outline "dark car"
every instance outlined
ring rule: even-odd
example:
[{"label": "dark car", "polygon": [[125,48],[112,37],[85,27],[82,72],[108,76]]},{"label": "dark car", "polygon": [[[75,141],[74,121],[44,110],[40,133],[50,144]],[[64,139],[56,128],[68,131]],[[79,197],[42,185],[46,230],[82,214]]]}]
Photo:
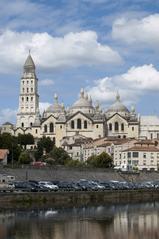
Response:
[{"label": "dark car", "polygon": [[18,181],[14,182],[15,191],[31,192],[37,192],[38,191],[36,187],[30,184],[29,182],[25,181]]}]

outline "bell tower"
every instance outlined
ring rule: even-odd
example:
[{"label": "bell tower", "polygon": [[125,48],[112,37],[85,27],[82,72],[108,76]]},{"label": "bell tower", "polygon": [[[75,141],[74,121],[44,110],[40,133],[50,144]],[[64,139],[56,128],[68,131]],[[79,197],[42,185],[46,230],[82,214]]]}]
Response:
[{"label": "bell tower", "polygon": [[35,66],[34,62],[31,56],[30,51],[29,54],[25,62],[23,69],[23,73],[21,78],[20,87],[19,103],[19,107],[17,115],[17,120],[16,127],[26,128],[31,127],[37,122],[37,119],[40,119],[39,108],[39,104],[38,85],[38,78],[36,77]]}]

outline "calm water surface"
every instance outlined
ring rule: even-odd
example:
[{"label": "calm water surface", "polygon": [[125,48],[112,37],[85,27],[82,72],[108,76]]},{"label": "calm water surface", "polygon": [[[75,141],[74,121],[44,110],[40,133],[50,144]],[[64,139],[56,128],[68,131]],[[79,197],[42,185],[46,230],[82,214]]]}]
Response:
[{"label": "calm water surface", "polygon": [[67,209],[61,208],[57,209],[51,208],[47,210],[42,209],[30,210],[1,210],[0,215],[0,239],[159,239],[159,202],[155,202],[151,203],[110,205],[91,207],[71,208]]}]

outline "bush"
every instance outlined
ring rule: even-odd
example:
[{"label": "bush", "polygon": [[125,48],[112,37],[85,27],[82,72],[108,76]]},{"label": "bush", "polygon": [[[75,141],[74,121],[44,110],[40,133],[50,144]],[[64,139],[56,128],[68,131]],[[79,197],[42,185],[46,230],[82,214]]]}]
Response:
[{"label": "bush", "polygon": [[27,151],[23,151],[23,153],[22,151],[19,157],[19,163],[22,164],[28,164],[32,162],[32,160],[28,152]]},{"label": "bush", "polygon": [[67,152],[62,148],[60,146],[59,148],[55,146],[54,145],[53,149],[49,154],[50,158],[52,158],[54,162],[54,164],[59,165],[65,165],[65,163],[71,159]]},{"label": "bush", "polygon": [[88,166],[103,168],[108,168],[112,167],[113,163],[112,157],[105,152],[104,152],[99,155],[98,156],[94,155],[88,158],[86,162]]},{"label": "bush", "polygon": [[70,159],[71,160],[67,160],[65,164],[65,166],[74,167],[81,167],[85,166],[85,163],[78,160]]}]

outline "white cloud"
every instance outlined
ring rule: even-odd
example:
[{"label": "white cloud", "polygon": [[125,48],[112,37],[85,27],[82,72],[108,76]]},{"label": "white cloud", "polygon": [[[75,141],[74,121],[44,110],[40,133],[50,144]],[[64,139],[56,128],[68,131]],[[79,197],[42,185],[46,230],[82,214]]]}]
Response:
[{"label": "white cloud", "polygon": [[8,30],[3,32],[0,36],[0,55],[1,61],[0,68],[0,72],[7,72],[16,68],[22,65],[25,60],[28,53],[28,49],[31,49],[32,55],[34,59],[36,64],[41,68],[50,69],[68,67],[78,66],[85,65],[101,65],[117,63],[121,63],[121,58],[118,53],[109,47],[110,46],[100,44],[98,41],[96,32],[92,31],[84,31],[77,33],[71,33],[67,34],[63,37],[54,37],[46,33],[38,33],[22,32],[20,33]]},{"label": "white cloud", "polygon": [[[17,110],[8,108],[4,108],[6,109],[1,109],[0,112],[0,125],[6,122],[14,123],[16,122],[16,118]],[[41,114],[45,111],[44,110],[48,109],[46,108],[49,107],[51,104],[47,102],[40,102],[39,105],[40,112]]]},{"label": "white cloud", "polygon": [[40,86],[50,86],[54,85],[54,81],[50,79],[43,79],[45,80],[40,80],[39,83]]},{"label": "white cloud", "polygon": [[112,30],[112,37],[115,39],[120,40],[129,44],[137,44],[135,43],[147,44],[153,47],[158,47],[159,37],[159,33],[158,29],[159,23],[159,14],[154,14],[146,17],[144,17],[140,19],[135,18],[131,19],[127,19],[124,17],[122,17],[118,19],[113,23]]},{"label": "white cloud", "polygon": [[115,99],[115,95],[118,90],[121,96],[121,97],[125,102],[129,103],[136,102],[140,96],[144,94],[149,91],[159,91],[159,72],[154,66],[150,64],[151,65],[146,65],[135,67],[130,68],[127,73],[110,77],[106,77],[102,79],[96,80],[94,86],[90,87],[91,86],[87,87],[88,91],[89,94],[96,100],[98,100],[104,103],[106,103]]},{"label": "white cloud", "polygon": [[7,108],[5,109],[1,109],[0,112],[0,124],[2,124],[9,121],[9,122],[14,123],[15,123],[16,116],[17,112],[18,111],[13,109]]}]

